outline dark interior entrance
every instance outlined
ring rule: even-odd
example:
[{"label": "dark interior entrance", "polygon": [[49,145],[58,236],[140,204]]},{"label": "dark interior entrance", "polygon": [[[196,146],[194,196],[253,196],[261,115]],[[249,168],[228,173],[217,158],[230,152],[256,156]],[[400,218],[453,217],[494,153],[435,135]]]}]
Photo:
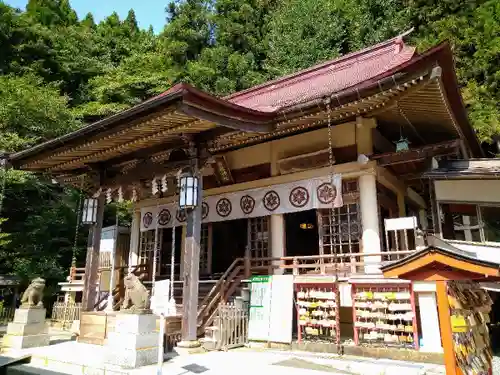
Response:
[{"label": "dark interior entrance", "polygon": [[244,257],[245,251],[247,244],[247,219],[241,219],[237,220],[217,222],[212,224],[212,236],[213,240],[212,245],[212,273],[221,273],[225,272],[235,259],[240,257]]},{"label": "dark interior entrance", "polygon": [[286,245],[286,256],[317,255],[319,254],[319,238],[317,224],[316,210],[309,210],[300,212],[285,214],[285,221]]},{"label": "dark interior entrance", "polygon": [[[161,264],[160,275],[170,275],[171,256],[172,246],[172,228],[164,228],[160,230],[162,230],[161,257]],[[176,276],[180,275],[181,249],[182,251],[182,226],[175,227],[175,250],[174,254],[175,258],[175,274]],[[152,255],[151,257],[151,263],[152,261]],[[152,262],[151,265],[152,268]]]}]

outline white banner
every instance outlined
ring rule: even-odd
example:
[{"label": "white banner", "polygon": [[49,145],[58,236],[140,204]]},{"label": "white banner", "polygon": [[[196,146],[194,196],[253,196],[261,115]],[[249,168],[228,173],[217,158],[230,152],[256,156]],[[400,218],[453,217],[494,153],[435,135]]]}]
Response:
[{"label": "white banner", "polygon": [[[204,199],[202,213],[202,222],[213,222],[246,218],[267,216],[273,214],[282,214],[320,208],[341,207],[343,203],[342,198],[342,176],[336,173],[333,177],[333,185],[330,177],[325,177],[299,181],[227,194],[215,196],[210,196]],[[157,224],[161,228],[184,225],[186,220],[185,214],[177,208],[177,202],[171,204],[141,208],[141,231],[154,230]]]}]

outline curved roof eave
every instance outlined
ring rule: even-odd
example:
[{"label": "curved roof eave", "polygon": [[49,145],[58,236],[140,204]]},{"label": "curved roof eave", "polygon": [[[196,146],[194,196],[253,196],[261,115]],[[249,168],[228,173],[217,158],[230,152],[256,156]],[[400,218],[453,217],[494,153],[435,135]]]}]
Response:
[{"label": "curved roof eave", "polygon": [[272,131],[275,118],[275,113],[262,112],[237,105],[215,97],[184,83],[180,83],[161,94],[126,110],[90,124],[72,132],[16,153],[10,154],[8,159],[12,162],[32,157],[40,153],[54,150],[71,143],[97,134],[102,131],[112,129],[117,126],[154,112],[161,108],[172,105],[177,106],[177,110],[193,117],[212,122],[222,126],[250,132],[263,133]]},{"label": "curved roof eave", "polygon": [[[339,105],[358,100],[359,98],[380,90],[380,83],[391,79],[395,82],[404,75],[431,69],[436,66],[440,66],[442,69],[441,78],[450,109],[458,126],[463,136],[461,137],[468,145],[473,154],[473,157],[485,157],[475,133],[469,121],[458,86],[458,82],[455,71],[452,52],[448,42],[443,42],[438,45],[416,56],[408,61],[369,80],[331,95]],[[294,112],[298,112],[302,113],[312,107],[316,107],[322,103],[327,98],[322,98],[286,108],[282,108],[279,112],[289,118]]]}]

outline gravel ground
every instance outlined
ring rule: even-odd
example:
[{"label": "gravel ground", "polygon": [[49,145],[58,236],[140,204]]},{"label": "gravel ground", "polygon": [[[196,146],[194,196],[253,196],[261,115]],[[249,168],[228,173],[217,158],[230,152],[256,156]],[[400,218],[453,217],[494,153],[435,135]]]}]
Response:
[{"label": "gravel ground", "polygon": [[498,355],[493,357],[493,375],[500,375],[500,355],[499,357]]}]

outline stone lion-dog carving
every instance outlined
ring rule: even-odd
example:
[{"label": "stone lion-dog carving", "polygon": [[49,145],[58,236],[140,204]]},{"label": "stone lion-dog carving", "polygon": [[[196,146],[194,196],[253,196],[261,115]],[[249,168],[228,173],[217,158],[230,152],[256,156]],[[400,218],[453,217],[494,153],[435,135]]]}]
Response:
[{"label": "stone lion-dog carving", "polygon": [[35,278],[24,292],[21,298],[21,307],[27,308],[34,307],[43,308],[43,293],[45,286],[45,280],[42,278]]},{"label": "stone lion-dog carving", "polygon": [[124,278],[125,292],[125,297],[121,307],[121,311],[136,312],[145,311],[149,310],[150,306],[150,299],[149,292],[137,276],[133,274],[129,274]]}]

